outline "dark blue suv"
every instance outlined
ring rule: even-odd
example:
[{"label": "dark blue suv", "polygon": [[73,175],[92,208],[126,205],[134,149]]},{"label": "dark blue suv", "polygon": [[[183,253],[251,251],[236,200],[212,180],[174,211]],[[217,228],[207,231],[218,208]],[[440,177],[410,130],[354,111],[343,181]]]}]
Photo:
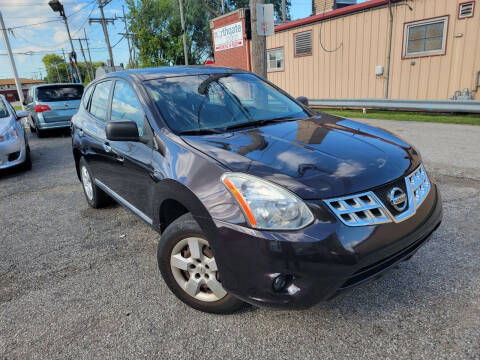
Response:
[{"label": "dark blue suv", "polygon": [[110,73],[91,83],[85,90],[78,113],[72,119],[72,138],[75,163],[88,203],[95,208],[101,207],[113,199],[130,210],[160,233],[158,249],[158,265],[167,285],[178,298],[196,309],[214,313],[230,313],[249,303],[262,306],[305,308],[381,275],[394,265],[411,257],[429,238],[442,221],[442,207],[439,191],[429,177],[415,148],[389,132],[350,120],[312,111],[304,98],[296,100],[272,84],[251,73],[234,69],[214,67],[166,67]]}]

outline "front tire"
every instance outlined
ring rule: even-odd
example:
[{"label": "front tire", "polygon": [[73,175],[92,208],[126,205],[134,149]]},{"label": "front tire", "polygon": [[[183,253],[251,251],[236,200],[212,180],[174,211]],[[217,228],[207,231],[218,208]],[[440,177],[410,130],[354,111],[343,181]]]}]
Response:
[{"label": "front tire", "polygon": [[219,270],[205,234],[191,214],[189,213],[182,216],[169,225],[162,235],[158,247],[157,255],[158,265],[166,284],[174,294],[182,301],[193,308],[205,312],[219,314],[230,314],[244,307],[246,304],[229,293],[223,288]]},{"label": "front tire", "polygon": [[22,164],[22,168],[26,171],[28,171],[32,169],[32,164],[30,148],[29,147],[27,143],[26,150],[26,159],[24,163]]},{"label": "front tire", "polygon": [[101,189],[95,184],[86,160],[82,157],[79,162],[80,177],[83,187],[84,192],[87,202],[91,207],[96,209],[101,208],[109,204],[110,200],[109,196]]}]

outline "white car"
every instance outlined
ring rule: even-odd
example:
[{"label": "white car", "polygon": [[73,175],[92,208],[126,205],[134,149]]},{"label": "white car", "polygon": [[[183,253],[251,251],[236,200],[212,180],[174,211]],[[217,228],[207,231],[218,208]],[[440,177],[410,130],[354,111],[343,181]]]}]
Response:
[{"label": "white car", "polygon": [[28,113],[24,111],[20,111],[16,112],[8,102],[3,95],[0,95],[0,169],[4,169],[16,166],[21,166],[26,170],[30,170],[32,166],[28,141],[23,123],[22,118],[27,117]]}]

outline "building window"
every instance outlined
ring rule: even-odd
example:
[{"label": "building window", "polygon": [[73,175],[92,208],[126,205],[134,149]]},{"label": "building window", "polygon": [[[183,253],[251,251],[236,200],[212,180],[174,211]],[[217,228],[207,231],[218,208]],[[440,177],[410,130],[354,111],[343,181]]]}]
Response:
[{"label": "building window", "polygon": [[300,56],[311,55],[312,53],[312,32],[310,31],[294,34],[294,47],[295,51],[294,55],[296,56]]},{"label": "building window", "polygon": [[284,70],[284,53],[283,48],[278,48],[280,49],[276,49],[268,50],[267,53],[267,71],[270,72],[276,71],[280,71]]},{"label": "building window", "polygon": [[448,22],[448,16],[427,20],[408,23],[405,26],[403,54],[405,58],[426,56],[439,55],[445,55]]},{"label": "building window", "polygon": [[461,3],[459,6],[459,12],[458,17],[459,19],[470,18],[474,16],[474,11],[475,1],[469,1],[471,2]]}]

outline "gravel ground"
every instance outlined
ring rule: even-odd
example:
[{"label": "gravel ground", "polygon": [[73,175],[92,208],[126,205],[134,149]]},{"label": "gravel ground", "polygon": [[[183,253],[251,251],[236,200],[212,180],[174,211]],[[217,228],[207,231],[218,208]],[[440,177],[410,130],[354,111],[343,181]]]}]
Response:
[{"label": "gravel ground", "polygon": [[479,157],[480,127],[367,120],[366,122],[389,129],[415,144],[421,151],[428,169],[440,186],[444,201],[444,222],[428,244],[412,259],[379,280],[362,286],[343,296],[305,311],[280,311],[252,308],[231,316],[215,316],[198,312],[185,306],[169,292],[157,269],[155,251],[159,236],[133,215],[117,205],[101,210],[89,209],[74,171],[69,137],[56,134],[42,140],[30,135],[34,170],[27,172],[2,172],[0,176],[0,359],[125,358],[198,359],[341,359],[405,358],[426,359],[480,359],[480,161]]}]

